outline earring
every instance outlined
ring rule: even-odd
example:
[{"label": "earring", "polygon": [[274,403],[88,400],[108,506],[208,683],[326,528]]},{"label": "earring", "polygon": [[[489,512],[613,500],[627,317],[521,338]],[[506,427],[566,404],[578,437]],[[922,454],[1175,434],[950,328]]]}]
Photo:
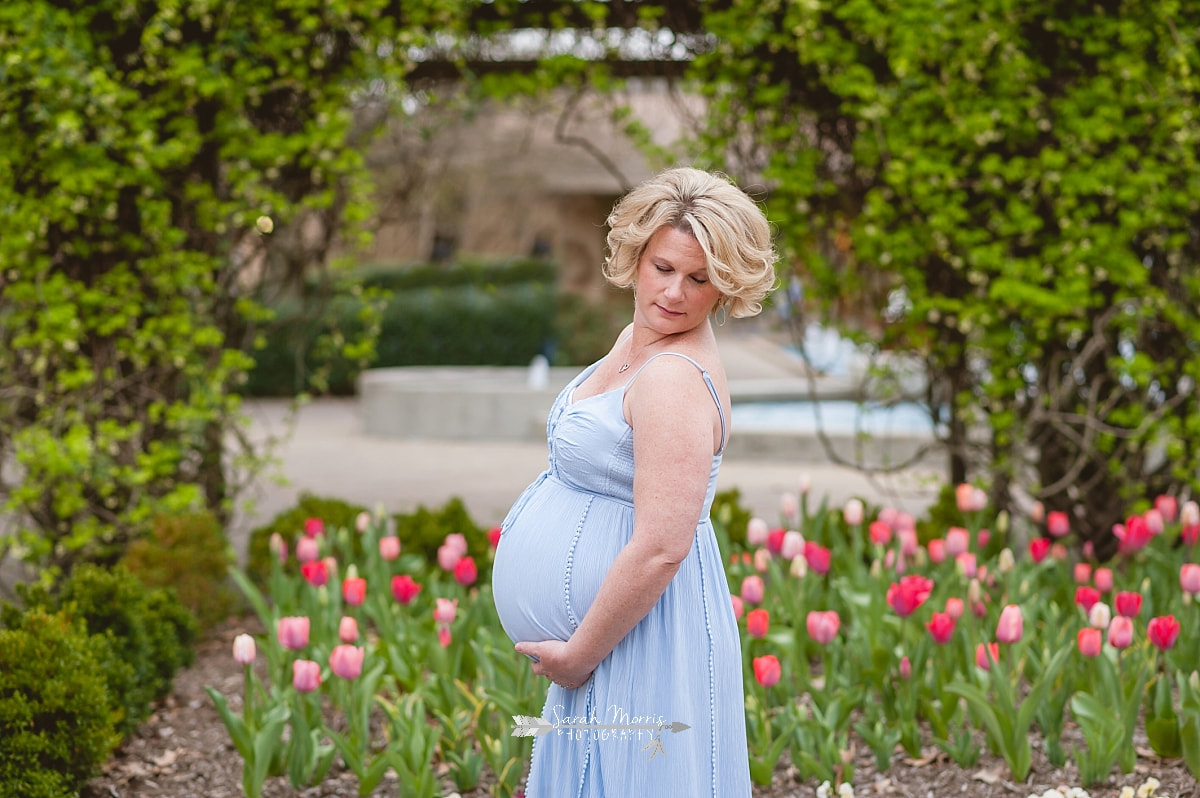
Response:
[{"label": "earring", "polygon": [[723,326],[726,322],[728,314],[727,306],[723,304],[717,308],[715,315],[718,315],[717,322],[718,326]]}]

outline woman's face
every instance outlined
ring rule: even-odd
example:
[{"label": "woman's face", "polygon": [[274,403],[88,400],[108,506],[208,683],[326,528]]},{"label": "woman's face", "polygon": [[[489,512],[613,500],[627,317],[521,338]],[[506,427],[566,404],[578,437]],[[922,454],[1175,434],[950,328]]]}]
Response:
[{"label": "woman's face", "polygon": [[709,280],[705,254],[695,239],[688,233],[672,227],[664,227],[655,232],[647,243],[638,265],[635,288],[635,315],[652,328],[668,334],[690,330],[706,320],[720,298],[720,292]]}]

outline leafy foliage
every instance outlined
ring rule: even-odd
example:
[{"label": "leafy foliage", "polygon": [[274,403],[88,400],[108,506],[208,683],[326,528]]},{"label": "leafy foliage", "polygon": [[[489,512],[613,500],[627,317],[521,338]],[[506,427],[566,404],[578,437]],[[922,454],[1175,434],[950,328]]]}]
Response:
[{"label": "leafy foliage", "polygon": [[989,478],[996,507],[1004,509],[1023,491],[1067,511],[1105,553],[1111,527],[1131,498],[1152,495],[1179,481],[1195,487],[1200,454],[1194,391],[1200,368],[1196,218],[1198,180],[1194,124],[1198,93],[1197,10],[1184,4],[1131,1],[1097,5],[992,1],[949,5],[923,0],[891,5],[868,2],[735,2],[709,7],[704,22],[716,45],[697,59],[693,73],[710,106],[700,159],[745,175],[760,174],[771,187],[770,212],[813,301],[879,349],[915,353],[930,378],[922,399],[945,427],[954,484],[977,472]]}]

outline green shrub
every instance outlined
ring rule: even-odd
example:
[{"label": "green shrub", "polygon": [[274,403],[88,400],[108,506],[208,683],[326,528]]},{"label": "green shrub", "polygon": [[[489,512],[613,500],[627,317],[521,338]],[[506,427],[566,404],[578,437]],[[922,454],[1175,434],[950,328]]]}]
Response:
[{"label": "green shrub", "polygon": [[80,567],[61,583],[55,595],[40,587],[21,589],[21,595],[28,607],[61,612],[97,639],[98,667],[106,680],[111,709],[120,734],[127,734],[149,715],[151,703],[170,692],[175,671],[192,662],[194,655],[190,647],[199,628],[193,616],[170,591],[159,588],[148,588],[123,565],[108,571],[91,564]]},{"label": "green shrub", "polygon": [[157,517],[150,536],[135,541],[128,547],[123,564],[150,588],[173,588],[179,600],[196,618],[202,630],[209,629],[232,613],[238,603],[238,595],[229,582],[228,569],[234,559],[228,542],[214,515],[207,512]]},{"label": "green shrub", "polygon": [[740,492],[736,487],[716,493],[710,512],[710,516],[718,533],[718,538],[726,555],[730,552],[729,546],[735,544],[739,546],[744,545],[748,523],[753,514],[749,509],[742,505]]},{"label": "green shrub", "polygon": [[61,614],[49,614],[37,608],[21,616],[18,627],[0,630],[0,795],[27,798],[65,798],[76,794],[106,759],[118,739],[111,722],[105,678],[98,667],[95,638],[91,638]]},{"label": "green shrub", "polygon": [[288,543],[289,551],[294,551],[294,542],[303,532],[305,519],[320,518],[328,529],[339,527],[353,528],[358,514],[367,508],[337,499],[321,497],[306,492],[301,494],[296,506],[275,516],[271,521],[251,531],[248,544],[246,572],[253,579],[261,584],[265,582],[271,566],[269,546],[271,534],[278,533]]},{"label": "green shrub", "polygon": [[[461,499],[453,497],[439,510],[431,510],[420,505],[412,514],[398,514],[394,516],[396,532],[406,552],[420,553],[431,562],[436,562],[437,550],[448,534],[456,533],[464,536],[468,545],[468,553],[478,561],[487,556],[488,542],[485,533],[470,517]],[[481,579],[487,576],[481,570]]]}]

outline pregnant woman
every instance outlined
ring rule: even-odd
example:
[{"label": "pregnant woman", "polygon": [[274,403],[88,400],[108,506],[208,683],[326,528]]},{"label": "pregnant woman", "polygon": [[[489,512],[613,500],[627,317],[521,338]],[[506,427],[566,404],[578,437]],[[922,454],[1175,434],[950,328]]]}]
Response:
[{"label": "pregnant woman", "polygon": [[541,718],[562,726],[536,739],[525,793],[532,798],[667,795],[738,797],[750,796],[738,630],[709,514],[729,427],[729,393],[709,317],[755,315],[775,281],[770,227],[758,205],[724,177],[687,167],[665,171],[624,196],[610,213],[605,277],[616,286],[633,289],[634,315],[606,357],[585,369],[559,394],[548,419],[549,467],[517,500],[504,522],[494,564],[493,586],[498,617],[519,651],[529,657],[534,672],[552,681]]}]

